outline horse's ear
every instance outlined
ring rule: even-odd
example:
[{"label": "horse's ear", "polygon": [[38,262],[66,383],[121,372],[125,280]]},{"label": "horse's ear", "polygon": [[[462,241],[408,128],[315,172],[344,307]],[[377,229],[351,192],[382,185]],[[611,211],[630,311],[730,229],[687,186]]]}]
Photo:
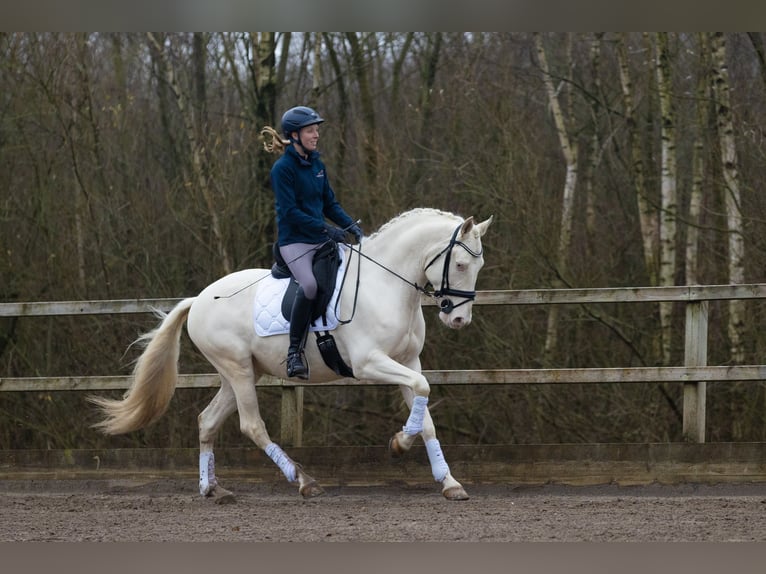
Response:
[{"label": "horse's ear", "polygon": [[473,229],[475,223],[474,222],[473,216],[469,216],[463,223],[460,232],[460,236],[464,236]]},{"label": "horse's ear", "polygon": [[476,225],[477,228],[479,232],[480,236],[482,236],[486,233],[487,229],[492,222],[493,220],[493,215],[491,215],[488,219]]}]

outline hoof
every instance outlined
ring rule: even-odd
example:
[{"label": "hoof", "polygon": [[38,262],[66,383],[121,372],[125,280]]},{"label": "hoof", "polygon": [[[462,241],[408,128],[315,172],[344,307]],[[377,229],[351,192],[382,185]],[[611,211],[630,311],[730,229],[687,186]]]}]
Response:
[{"label": "hoof", "polygon": [[398,438],[399,434],[398,433],[392,437],[389,442],[389,451],[392,456],[399,457],[403,456],[407,451],[407,449],[403,448]]},{"label": "hoof", "polygon": [[448,500],[456,501],[459,500],[468,500],[469,497],[465,490],[460,486],[453,486],[442,491],[443,496]]},{"label": "hoof", "polygon": [[206,497],[211,499],[217,504],[231,504],[237,501],[233,493],[217,485],[214,488]]},{"label": "hoof", "polygon": [[312,481],[300,487],[299,490],[300,495],[305,499],[314,498],[323,495],[325,492],[317,481]]}]

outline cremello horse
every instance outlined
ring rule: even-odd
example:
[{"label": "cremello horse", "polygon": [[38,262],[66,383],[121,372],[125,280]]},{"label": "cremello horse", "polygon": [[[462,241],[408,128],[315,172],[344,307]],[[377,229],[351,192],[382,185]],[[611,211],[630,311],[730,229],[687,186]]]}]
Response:
[{"label": "cremello horse", "polygon": [[[460,483],[451,474],[443,455],[428,408],[429,383],[421,373],[420,354],[424,345],[425,323],[421,305],[423,285],[441,285],[431,294],[440,302],[439,319],[450,328],[458,329],[470,324],[475,283],[483,261],[481,240],[493,218],[480,223],[435,209],[415,209],[394,218],[354,249],[344,284],[338,315],[353,321],[339,326],[334,334],[339,352],[358,379],[398,384],[411,411],[405,425],[391,440],[391,448],[397,455],[408,451],[419,434],[423,437],[435,480],[441,483],[443,496],[452,501],[469,498]],[[231,493],[219,486],[215,475],[213,450],[214,438],[225,419],[238,410],[241,431],[266,452],[290,482],[297,482],[300,494],[306,498],[322,494],[322,488],[270,438],[259,412],[255,382],[263,373],[284,377],[287,335],[259,337],[253,325],[253,301],[260,280],[271,271],[264,269],[249,269],[229,274],[205,288],[197,297],[184,299],[164,317],[159,327],[141,337],[147,344],[135,366],[133,382],[121,401],[91,396],[105,417],[95,426],[110,435],[135,431],[156,421],[167,409],[177,382],[181,330],[186,319],[189,338],[220,374],[220,389],[198,418],[200,453],[200,491],[203,496],[231,499]],[[305,350],[310,369],[309,383],[337,380],[339,376],[325,365],[311,336]],[[355,298],[358,273],[359,287]]]}]

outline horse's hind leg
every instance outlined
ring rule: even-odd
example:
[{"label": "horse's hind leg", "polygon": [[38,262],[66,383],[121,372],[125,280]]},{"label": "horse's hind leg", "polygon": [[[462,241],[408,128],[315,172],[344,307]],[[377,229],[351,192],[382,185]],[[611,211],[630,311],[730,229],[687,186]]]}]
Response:
[{"label": "horse's hind leg", "polygon": [[200,447],[199,466],[199,488],[202,496],[213,498],[218,503],[224,503],[233,502],[234,498],[232,493],[219,485],[215,475],[215,466],[213,448],[216,435],[222,424],[237,408],[236,399],[230,384],[225,377],[221,376],[221,386],[218,392],[210,403],[198,416],[199,442]]},{"label": "horse's hind leg", "polygon": [[[461,484],[452,476],[443,454],[440,444],[436,436],[435,426],[427,407],[423,419],[422,436],[425,444],[434,479],[442,484],[442,495],[449,500],[468,500],[468,496]],[[390,440],[390,450],[397,455],[401,455],[410,449],[417,435],[410,434],[400,431]],[[411,409],[414,396],[412,389],[402,384],[400,387],[406,403]]]},{"label": "horse's hind leg", "polygon": [[236,377],[230,375],[237,370],[229,369],[228,377],[236,400],[236,407],[239,412],[240,424],[240,430],[268,455],[280,469],[289,482],[297,482],[300,494],[305,498],[315,497],[324,493],[322,487],[297,464],[275,443],[271,439],[260,414],[255,385],[255,374],[252,369],[252,364],[244,372],[240,371]]}]

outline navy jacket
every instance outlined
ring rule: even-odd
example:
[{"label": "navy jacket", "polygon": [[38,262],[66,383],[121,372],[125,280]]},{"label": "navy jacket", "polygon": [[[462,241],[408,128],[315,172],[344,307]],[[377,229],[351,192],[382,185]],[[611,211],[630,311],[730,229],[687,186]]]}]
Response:
[{"label": "navy jacket", "polygon": [[288,146],[284,154],[276,161],[271,170],[271,183],[275,198],[279,245],[287,245],[293,243],[306,243],[315,244],[327,241],[328,237],[324,229],[325,217],[344,229],[354,222],[336,200],[335,195],[329,183],[326,169],[317,152],[312,152],[307,160],[301,157],[293,146]]}]

